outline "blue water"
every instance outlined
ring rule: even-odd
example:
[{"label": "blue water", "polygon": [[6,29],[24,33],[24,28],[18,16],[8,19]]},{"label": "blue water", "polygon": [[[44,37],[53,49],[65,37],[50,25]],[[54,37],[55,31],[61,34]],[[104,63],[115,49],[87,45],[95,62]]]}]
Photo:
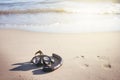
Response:
[{"label": "blue water", "polygon": [[96,32],[115,31],[120,31],[120,5],[119,3],[107,2],[81,2],[78,0],[77,1],[73,0],[0,0],[0,29],[16,29],[33,31],[44,32],[57,32],[64,33],[62,32],[69,33],[90,32]]}]

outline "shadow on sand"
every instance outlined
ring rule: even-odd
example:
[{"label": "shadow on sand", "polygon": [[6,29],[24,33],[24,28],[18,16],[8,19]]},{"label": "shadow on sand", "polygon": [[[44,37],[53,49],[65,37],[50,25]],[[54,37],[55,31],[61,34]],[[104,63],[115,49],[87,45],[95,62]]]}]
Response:
[{"label": "shadow on sand", "polygon": [[[34,75],[39,75],[39,74],[46,74],[46,72],[43,72],[41,68],[37,67],[31,63],[29,62],[24,62],[24,63],[16,63],[16,64],[12,64],[12,66],[14,66],[17,65],[17,67],[10,69],[10,71],[29,71],[29,70],[32,70],[32,72]],[[48,73],[48,72],[47,73]]]}]

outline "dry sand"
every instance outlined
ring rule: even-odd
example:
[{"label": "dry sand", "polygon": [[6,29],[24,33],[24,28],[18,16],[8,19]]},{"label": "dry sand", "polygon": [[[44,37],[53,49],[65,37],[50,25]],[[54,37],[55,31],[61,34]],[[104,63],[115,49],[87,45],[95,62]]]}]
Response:
[{"label": "dry sand", "polygon": [[[30,32],[14,30],[0,30],[0,80],[120,80],[120,32],[111,32],[93,33],[89,33],[69,34],[64,34],[44,33]],[[58,69],[52,72],[48,73],[43,73],[40,69],[35,67],[28,63],[34,55],[35,52],[39,50],[39,49],[43,51],[45,54],[50,55],[53,53],[56,53],[60,55],[63,59],[63,65]]]}]

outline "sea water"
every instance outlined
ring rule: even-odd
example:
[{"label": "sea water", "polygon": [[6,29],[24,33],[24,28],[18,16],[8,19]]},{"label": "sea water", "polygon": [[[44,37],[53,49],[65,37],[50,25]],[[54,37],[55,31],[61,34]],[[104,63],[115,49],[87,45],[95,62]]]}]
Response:
[{"label": "sea water", "polygon": [[70,33],[89,32],[93,32],[120,31],[120,5],[119,3],[107,2],[84,2],[77,0],[0,0],[0,29],[16,29],[33,31],[42,32],[51,32]]}]

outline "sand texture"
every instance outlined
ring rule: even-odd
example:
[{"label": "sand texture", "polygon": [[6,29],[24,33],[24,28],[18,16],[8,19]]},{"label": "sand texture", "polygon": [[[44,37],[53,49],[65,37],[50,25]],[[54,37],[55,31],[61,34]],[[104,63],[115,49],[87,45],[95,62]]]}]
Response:
[{"label": "sand texture", "polygon": [[[113,32],[85,33],[71,34],[45,33],[31,32],[15,30],[0,30],[0,80],[120,80],[120,32]],[[45,73],[41,71],[41,69],[36,67],[29,63],[29,62],[32,58],[33,57],[35,52],[39,50],[42,50],[45,54],[50,55],[53,53],[55,53],[59,55],[63,58],[63,65],[58,69],[54,71],[49,73]]]}]

